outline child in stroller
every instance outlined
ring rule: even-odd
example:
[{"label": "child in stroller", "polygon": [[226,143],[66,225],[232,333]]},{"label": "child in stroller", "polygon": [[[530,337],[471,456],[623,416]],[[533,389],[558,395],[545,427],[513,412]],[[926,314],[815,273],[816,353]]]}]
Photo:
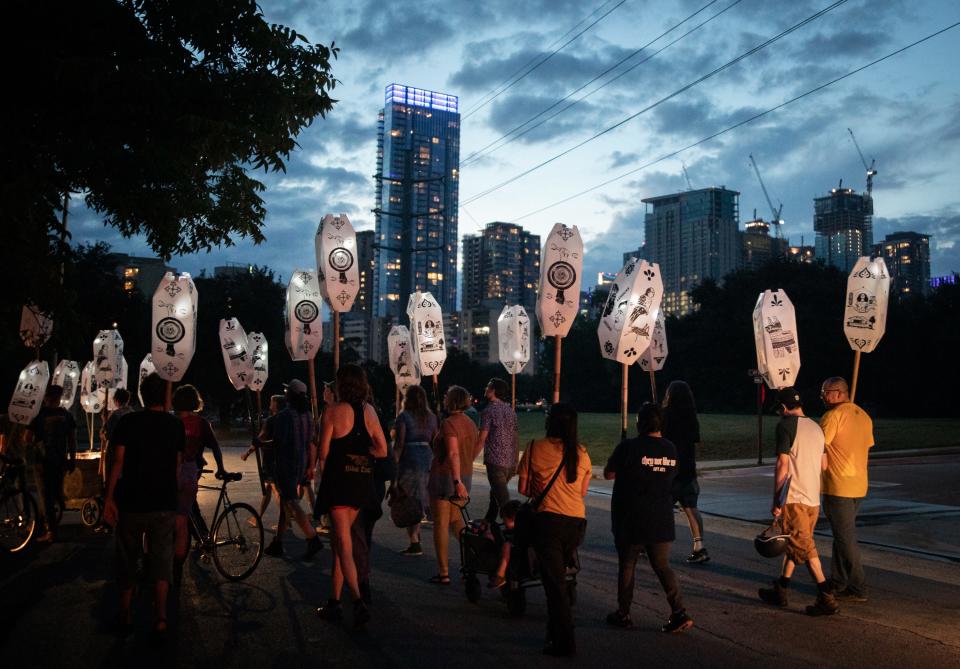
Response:
[{"label": "child in stroller", "polygon": [[[500,560],[495,572],[489,576],[487,588],[501,588],[507,583],[506,577],[507,569],[509,565],[513,546],[513,538],[516,516],[521,504],[519,500],[511,500],[501,508],[500,513],[503,520],[503,527],[501,528],[495,523],[490,524],[487,534],[490,539],[496,541],[500,548]],[[494,536],[494,531],[501,536],[499,540]]]}]

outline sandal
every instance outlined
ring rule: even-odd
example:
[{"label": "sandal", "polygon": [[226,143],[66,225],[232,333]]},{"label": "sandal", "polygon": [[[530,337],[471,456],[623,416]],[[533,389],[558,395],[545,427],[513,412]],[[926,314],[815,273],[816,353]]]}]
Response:
[{"label": "sandal", "polygon": [[506,578],[496,575],[492,575],[489,579],[487,587],[491,589],[500,588],[504,586],[507,582]]},{"label": "sandal", "polygon": [[451,585],[451,578],[447,575],[438,574],[428,579],[428,582],[432,584],[445,585]]},{"label": "sandal", "polygon": [[165,643],[168,637],[169,627],[166,618],[158,618],[154,624],[154,638],[157,643]]}]

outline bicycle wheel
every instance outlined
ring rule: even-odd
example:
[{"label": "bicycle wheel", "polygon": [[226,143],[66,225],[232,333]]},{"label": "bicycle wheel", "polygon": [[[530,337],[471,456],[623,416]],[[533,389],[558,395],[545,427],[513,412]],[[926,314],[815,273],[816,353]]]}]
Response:
[{"label": "bicycle wheel", "polygon": [[35,533],[39,514],[35,500],[28,492],[19,490],[11,490],[3,493],[0,497],[0,549],[13,553],[23,550],[30,543]]},{"label": "bicycle wheel", "polygon": [[[262,556],[263,550],[263,530],[261,518],[250,505],[243,503],[235,503],[226,508],[215,521],[213,532],[213,557],[216,568],[226,579],[235,581],[244,579],[255,570]],[[251,519],[256,524],[250,525]]]}]

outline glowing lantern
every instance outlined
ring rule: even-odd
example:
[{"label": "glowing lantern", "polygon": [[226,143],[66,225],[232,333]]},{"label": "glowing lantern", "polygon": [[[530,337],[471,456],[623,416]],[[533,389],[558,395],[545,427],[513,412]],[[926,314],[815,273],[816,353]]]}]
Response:
[{"label": "glowing lantern", "polygon": [[24,345],[30,348],[38,349],[44,345],[51,335],[53,327],[53,321],[50,315],[40,310],[36,305],[28,304],[22,308],[19,333]]},{"label": "glowing lantern", "polygon": [[286,295],[286,309],[284,313],[285,331],[285,343],[292,359],[296,361],[313,360],[320,348],[322,342],[321,299],[321,291],[316,273],[311,270],[295,270],[288,285]]},{"label": "glowing lantern", "polygon": [[347,312],[351,309],[359,289],[359,271],[357,259],[357,250],[356,233],[345,213],[338,216],[328,214],[323,217],[318,227],[315,239],[315,249],[322,297],[334,312]]},{"label": "glowing lantern", "polygon": [[407,313],[410,321],[411,331],[411,340],[416,361],[422,373],[438,376],[446,359],[446,353],[443,320],[441,308],[430,292],[417,291],[408,298]]},{"label": "glowing lantern", "polygon": [[248,385],[252,391],[259,392],[262,390],[268,378],[268,344],[264,335],[256,332],[250,332],[247,337],[248,341],[248,350],[251,352],[253,371]]},{"label": "glowing lantern", "polygon": [[389,366],[394,375],[397,388],[404,397],[407,389],[413,385],[420,385],[421,375],[419,367],[412,352],[413,347],[410,332],[406,326],[398,325],[392,327],[388,335],[388,344]]},{"label": "glowing lantern", "polygon": [[80,379],[80,369],[78,364],[74,361],[66,360],[62,360],[58,364],[54,371],[51,383],[63,387],[63,394],[60,403],[61,407],[67,409],[71,408],[76,398],[78,386]]},{"label": "glowing lantern", "polygon": [[556,223],[547,238],[541,256],[541,266],[540,287],[536,307],[536,312],[543,336],[566,337],[579,310],[581,280],[583,261],[583,243],[576,225],[569,227],[560,223]]},{"label": "glowing lantern", "polygon": [[794,307],[786,293],[782,289],[773,291],[767,290],[759,295],[753,314],[753,322],[758,370],[770,388],[777,389],[793,386],[800,368],[800,356]]},{"label": "glowing lantern", "polygon": [[620,271],[610,289],[598,328],[602,357],[628,365],[633,364],[645,353],[650,345],[663,294],[663,287],[659,265],[632,257]]},{"label": "glowing lantern", "polygon": [[28,425],[37,415],[41,407],[43,398],[50,378],[49,368],[46,362],[34,360],[23,369],[20,374],[8,408],[8,414],[11,421],[23,425]]},{"label": "glowing lantern", "polygon": [[189,274],[185,272],[176,277],[172,272],[167,272],[159,284],[153,296],[152,329],[152,359],[157,375],[169,382],[176,382],[182,379],[195,353],[198,295],[194,284]]},{"label": "glowing lantern", "polygon": [[529,361],[530,357],[530,320],[523,306],[518,305],[504,307],[497,321],[498,347],[500,361],[510,375],[521,373]]},{"label": "glowing lantern", "polygon": [[253,360],[250,350],[248,338],[241,324],[234,316],[228,319],[221,319],[219,325],[219,335],[221,346],[221,350],[228,378],[235,389],[240,390],[247,387],[253,376]]}]

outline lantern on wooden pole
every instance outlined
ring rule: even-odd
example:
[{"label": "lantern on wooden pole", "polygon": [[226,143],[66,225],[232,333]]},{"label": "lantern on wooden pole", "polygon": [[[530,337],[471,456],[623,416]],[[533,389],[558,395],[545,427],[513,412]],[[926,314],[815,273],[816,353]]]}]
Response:
[{"label": "lantern on wooden pole", "polygon": [[320,286],[316,272],[309,270],[295,270],[292,275],[286,292],[286,308],[284,312],[285,332],[285,344],[293,361],[307,361],[311,399],[311,407],[314,420],[318,419],[318,406],[315,364],[315,359],[322,342],[322,300]]},{"label": "lantern on wooden pole", "polygon": [[883,258],[872,258],[864,256],[858,259],[848,278],[844,314],[844,333],[854,353],[854,363],[850,393],[850,402],[855,400],[858,382],[861,354],[872,352],[884,335],[888,306],[890,283],[890,276]]},{"label": "lantern on wooden pole", "polygon": [[77,362],[69,360],[62,360],[58,364],[54,371],[51,383],[63,387],[63,393],[60,403],[61,407],[69,410],[75,401],[80,380],[80,369]]},{"label": "lantern on wooden pole", "polygon": [[151,354],[156,373],[167,382],[165,408],[169,411],[172,407],[172,384],[181,380],[189,367],[195,352],[196,340],[198,293],[190,275],[186,272],[176,276],[173,272],[166,272],[153,295],[152,312],[152,335]]},{"label": "lantern on wooden pole", "polygon": [[388,335],[388,355],[390,368],[394,376],[396,389],[395,400],[396,414],[399,415],[403,397],[410,386],[421,384],[421,372],[416,357],[413,353],[414,346],[409,329],[405,326],[397,325],[392,327]]},{"label": "lantern on wooden pole", "polygon": [[333,313],[333,349],[334,374],[339,369],[340,349],[340,312],[350,312],[359,290],[359,271],[357,259],[357,244],[355,231],[346,214],[335,215],[328,214],[323,217],[318,227],[315,239],[316,257],[322,296]]},{"label": "lantern on wooden pole", "polygon": [[656,405],[658,398],[655,373],[663,369],[668,353],[668,348],[664,316],[663,311],[659,309],[655,323],[650,345],[645,353],[640,357],[639,364],[641,368],[649,374],[652,400]]},{"label": "lantern on wooden pole", "polygon": [[422,374],[432,374],[438,414],[440,405],[440,397],[438,376],[446,359],[446,351],[442,309],[430,292],[415,291],[408,299],[407,312],[410,322],[410,331],[415,363]]},{"label": "lantern on wooden pole", "polygon": [[531,341],[530,330],[530,320],[523,306],[519,305],[505,305],[497,321],[498,347],[500,361],[511,376],[511,407],[516,410],[516,375],[522,372],[529,361]]},{"label": "lantern on wooden pole", "polygon": [[144,405],[142,395],[140,391],[140,387],[144,379],[152,373],[156,373],[156,371],[151,353],[147,353],[141,362],[139,367],[137,393],[139,401],[142,407]]},{"label": "lantern on wooden pole", "polygon": [[50,378],[49,368],[46,361],[34,360],[24,367],[20,374],[8,407],[8,414],[11,421],[18,424],[27,425],[36,417],[40,409]]}]

